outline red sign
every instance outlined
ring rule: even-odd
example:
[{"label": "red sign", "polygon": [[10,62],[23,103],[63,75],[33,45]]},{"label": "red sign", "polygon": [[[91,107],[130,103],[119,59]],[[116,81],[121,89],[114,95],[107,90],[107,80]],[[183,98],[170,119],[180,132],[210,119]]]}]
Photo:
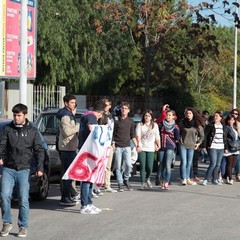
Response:
[{"label": "red sign", "polygon": [[[1,65],[0,73],[0,77],[11,78],[20,78],[20,48],[21,12],[21,0],[0,0],[0,16],[2,20],[2,26],[0,29],[1,33],[0,46],[2,51],[0,53],[0,67]],[[32,79],[36,77],[36,0],[28,0],[28,7],[27,26],[28,32],[27,43],[28,47],[27,64],[28,78]]]}]

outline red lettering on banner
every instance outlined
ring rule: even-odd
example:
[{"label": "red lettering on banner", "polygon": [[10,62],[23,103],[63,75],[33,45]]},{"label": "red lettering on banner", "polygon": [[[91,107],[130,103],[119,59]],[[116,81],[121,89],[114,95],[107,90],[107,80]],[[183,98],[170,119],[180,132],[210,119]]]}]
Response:
[{"label": "red lettering on banner", "polygon": [[[98,158],[95,156],[87,152],[83,152],[74,163],[71,168],[69,172],[69,178],[76,179],[81,179],[85,181],[89,181],[94,173],[97,169],[98,168],[97,163]],[[96,166],[92,169],[91,170],[88,163],[84,164],[85,159],[86,160],[90,160],[94,162]]]}]

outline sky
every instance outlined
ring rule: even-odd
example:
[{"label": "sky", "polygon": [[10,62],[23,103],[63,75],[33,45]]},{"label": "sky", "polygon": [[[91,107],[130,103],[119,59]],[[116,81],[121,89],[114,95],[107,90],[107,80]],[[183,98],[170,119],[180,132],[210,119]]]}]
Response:
[{"label": "sky", "polygon": [[[235,12],[235,6],[231,4],[237,0],[228,0],[229,4],[224,10],[223,5],[223,0],[220,0],[216,3],[214,3],[214,10],[205,10],[201,12],[201,15],[205,16],[205,17],[211,14],[214,14],[217,21],[219,25],[224,26],[234,27],[234,23],[232,14],[224,14],[224,11],[230,8],[231,9],[231,13],[234,12]],[[194,6],[196,6],[201,2],[203,2],[203,0],[189,0],[188,3]],[[204,2],[206,2],[213,3],[211,0],[204,0]],[[240,14],[240,9],[239,12]]]}]

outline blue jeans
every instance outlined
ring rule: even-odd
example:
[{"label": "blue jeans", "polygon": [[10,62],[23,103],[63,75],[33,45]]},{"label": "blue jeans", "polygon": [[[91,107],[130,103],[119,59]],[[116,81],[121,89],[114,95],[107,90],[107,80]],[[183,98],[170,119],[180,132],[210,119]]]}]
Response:
[{"label": "blue jeans", "polygon": [[86,206],[92,204],[92,197],[93,183],[89,182],[87,182],[83,181],[81,185],[81,204],[82,206]]},{"label": "blue jeans", "polygon": [[160,149],[157,153],[158,155],[158,161],[157,172],[156,177],[159,177],[160,179],[161,175],[162,169],[161,171],[162,165],[162,159],[160,155],[161,155],[160,151],[161,153]]},{"label": "blue jeans", "polygon": [[[66,172],[66,171],[73,161],[77,154],[76,151],[60,151],[60,158],[62,166],[63,171]],[[62,180],[63,185],[62,194],[62,201],[65,198],[69,198],[69,200],[71,196],[72,180]]]},{"label": "blue jeans", "polygon": [[238,175],[236,174],[240,173],[240,154],[238,154],[237,157],[237,162],[235,168],[235,174]]},{"label": "blue jeans", "polygon": [[208,180],[212,177],[212,173],[213,175],[213,180],[217,180],[218,178],[218,173],[221,165],[222,157],[223,159],[224,149],[214,149],[210,148],[208,151],[209,155],[210,164],[207,170],[206,176],[205,179]]},{"label": "blue jeans", "polygon": [[201,149],[200,152],[202,160],[203,159],[206,161],[208,158],[208,153],[207,153]]},{"label": "blue jeans", "polygon": [[226,160],[224,156],[223,157],[221,163],[220,169],[221,171],[221,175],[224,176],[226,168]]},{"label": "blue jeans", "polygon": [[[122,184],[123,182],[123,178],[124,176],[124,180],[128,180],[131,175],[132,166],[131,163],[131,148],[129,147],[122,148],[118,147],[115,150],[115,164],[117,180],[118,184]],[[124,167],[124,172],[123,170]]]},{"label": "blue jeans", "polygon": [[182,179],[189,179],[190,177],[190,173],[192,165],[194,152],[194,148],[185,148],[184,146],[180,145],[179,150],[181,163],[180,165],[180,169],[181,173],[180,174]]},{"label": "blue jeans", "polygon": [[166,182],[169,182],[171,177],[171,166],[173,158],[174,150],[170,149],[167,149],[163,151],[159,151],[159,157],[161,164],[161,172],[162,180]]},{"label": "blue jeans", "polygon": [[29,191],[30,185],[29,181],[30,177],[30,169],[26,169],[17,171],[13,169],[7,168],[3,168],[3,173],[1,181],[1,199],[2,219],[3,223],[12,223],[11,210],[11,199],[14,186],[15,184],[16,186],[19,206],[18,225],[20,227],[26,227],[27,229],[29,222]]}]

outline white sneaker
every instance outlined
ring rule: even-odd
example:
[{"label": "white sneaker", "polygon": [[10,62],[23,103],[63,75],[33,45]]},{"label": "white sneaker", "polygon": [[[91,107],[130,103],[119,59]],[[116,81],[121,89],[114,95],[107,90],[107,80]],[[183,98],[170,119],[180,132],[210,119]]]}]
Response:
[{"label": "white sneaker", "polygon": [[229,180],[228,184],[233,185],[233,180],[231,180],[233,179]]},{"label": "white sneaker", "polygon": [[205,186],[209,183],[208,182],[206,179],[200,182],[200,184],[204,186]]},{"label": "white sneaker", "polygon": [[87,206],[93,210],[98,213],[102,212],[103,211],[99,208],[98,208],[92,204]]},{"label": "white sneaker", "polygon": [[114,193],[116,193],[118,191],[113,189],[110,187],[111,186],[105,188],[105,192]]},{"label": "white sneaker", "polygon": [[150,180],[151,179],[147,179],[147,183],[146,181],[148,187],[151,188],[153,188],[153,186]]},{"label": "white sneaker", "polygon": [[189,179],[187,179],[187,185],[193,185],[191,186],[197,185],[197,183],[193,181],[192,181]]},{"label": "white sneaker", "polygon": [[[223,183],[224,183],[224,181],[222,177],[219,177],[218,180],[218,182]],[[227,180],[228,182],[228,177]]]},{"label": "white sneaker", "polygon": [[187,185],[187,180],[185,179],[182,180],[182,185],[185,185],[183,186]]},{"label": "white sneaker", "polygon": [[96,193],[92,192],[92,196],[95,198],[98,198],[98,195]]},{"label": "white sneaker", "polygon": [[80,203],[81,199],[80,194],[76,194],[73,198],[72,196],[72,200],[77,203]]},{"label": "white sneaker", "polygon": [[94,211],[95,210],[91,207],[90,206],[90,205],[86,206],[85,206],[80,209],[80,213],[83,214],[89,214],[94,215],[92,214],[97,214],[100,212]]},{"label": "white sneaker", "polygon": [[214,185],[222,186],[221,185],[223,184],[217,180],[215,180],[211,183]]}]

